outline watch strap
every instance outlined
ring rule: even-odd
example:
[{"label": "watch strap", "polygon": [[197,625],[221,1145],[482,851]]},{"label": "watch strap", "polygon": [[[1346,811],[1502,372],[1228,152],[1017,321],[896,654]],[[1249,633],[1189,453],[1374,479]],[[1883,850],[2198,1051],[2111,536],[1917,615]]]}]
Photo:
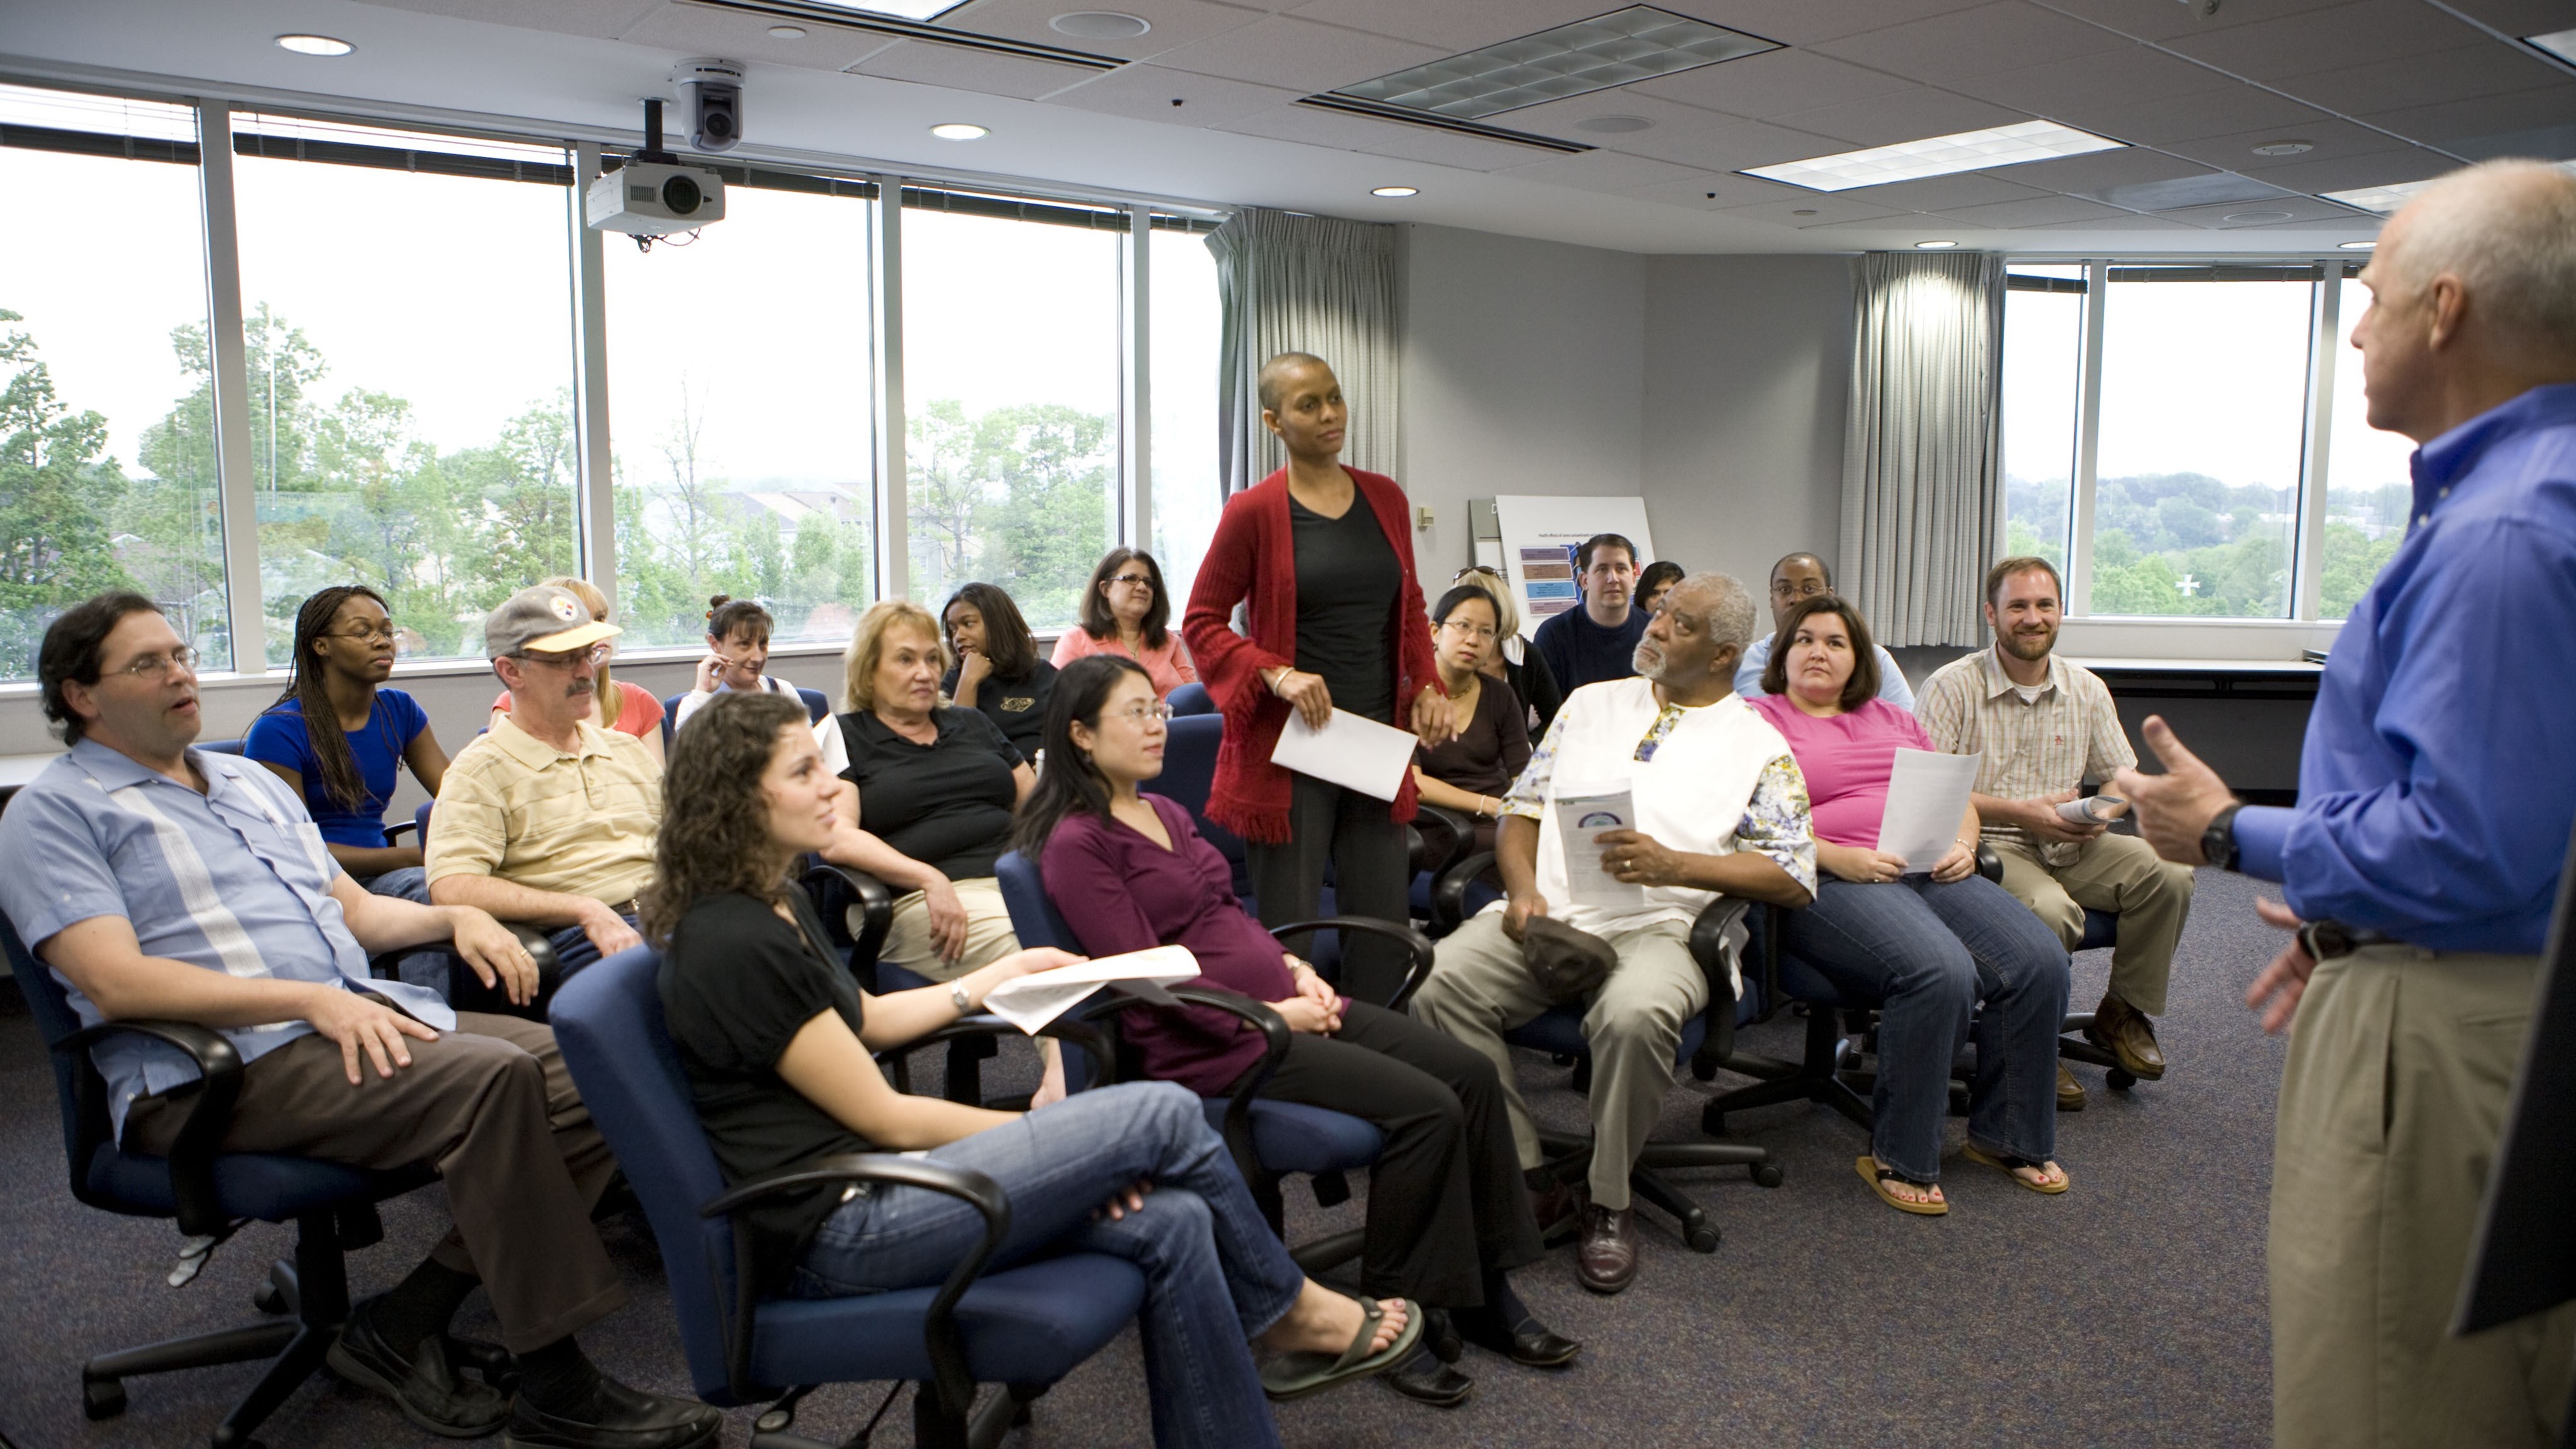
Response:
[{"label": "watch strap", "polygon": [[2202,836],[2202,847],[2209,864],[2231,872],[2238,868],[2239,852],[2233,829],[2234,818],[2243,807],[2242,802],[2232,802],[2213,817]]}]

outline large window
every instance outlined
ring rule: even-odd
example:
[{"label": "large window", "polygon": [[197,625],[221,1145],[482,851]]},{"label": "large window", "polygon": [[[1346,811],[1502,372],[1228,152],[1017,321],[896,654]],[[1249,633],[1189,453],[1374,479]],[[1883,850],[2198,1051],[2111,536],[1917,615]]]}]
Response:
[{"label": "large window", "polygon": [[1216,263],[1202,232],[1157,228],[1151,236],[1152,497],[1155,532],[1153,547],[1172,595],[1172,624],[1177,627],[1221,507],[1218,474],[1219,355],[1221,334]]},{"label": "large window", "polygon": [[2345,619],[2403,540],[2411,507],[2410,438],[2369,427],[2361,356],[2351,346],[2352,331],[2370,304],[2370,290],[2353,279],[2341,280],[2324,533],[2320,543],[2319,618]]},{"label": "large window", "polygon": [[696,645],[713,594],[758,599],[776,619],[775,643],[848,640],[857,614],[873,599],[872,187],[817,182],[811,192],[782,189],[772,184],[728,186],[726,219],[695,237],[642,250],[622,235],[604,238],[619,605],[630,646]]},{"label": "large window", "polygon": [[2040,556],[2066,569],[2076,449],[2076,431],[2084,342],[2084,269],[2080,266],[2012,265],[2006,311],[2001,413],[2006,529],[2003,551],[2007,556]]},{"label": "large window", "polygon": [[0,86],[0,188],[18,222],[0,227],[0,679],[30,678],[42,632],[62,607],[109,588],[137,588],[159,602],[214,669],[231,667],[209,374],[208,311],[194,112],[186,107]]},{"label": "large window", "polygon": [[562,147],[486,142],[245,114],[235,116],[237,206],[261,594],[270,666],[288,662],[299,601],[326,584],[361,582],[385,596],[406,652],[434,657],[479,654],[483,616],[511,592],[543,576],[577,570],[577,475],[572,408],[574,365],[567,238],[570,157]]}]

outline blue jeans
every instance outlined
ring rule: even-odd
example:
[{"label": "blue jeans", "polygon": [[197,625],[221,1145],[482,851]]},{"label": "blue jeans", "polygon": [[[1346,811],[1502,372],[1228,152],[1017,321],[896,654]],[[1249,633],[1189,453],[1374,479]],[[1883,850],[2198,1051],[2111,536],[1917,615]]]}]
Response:
[{"label": "blue jeans", "polygon": [[[576,925],[549,932],[548,939],[556,953],[560,968],[559,980],[567,980],[578,970],[601,959],[601,952],[582,927]],[[621,919],[630,927],[637,927],[637,917],[630,915],[621,915]]]},{"label": "blue jeans", "polygon": [[[1143,1082],[1095,1088],[929,1152],[930,1160],[991,1175],[1009,1197],[1011,1226],[987,1271],[1063,1252],[1096,1252],[1128,1260],[1144,1271],[1147,1283],[1139,1330],[1158,1449],[1209,1449],[1280,1442],[1246,1341],[1282,1318],[1303,1290],[1304,1275],[1269,1229],[1218,1134],[1207,1125],[1198,1096],[1177,1084]],[[910,1185],[865,1184],[816,1229],[792,1276],[790,1290],[801,1297],[834,1297],[938,1285],[982,1237],[983,1216],[962,1200]],[[1091,1217],[1111,1196],[1142,1179],[1155,1184],[1142,1209],[1115,1221]]]},{"label": "blue jeans", "polygon": [[1916,1182],[1936,1182],[1952,1066],[1974,1016],[1975,1070],[1970,1082],[1969,1138],[1986,1149],[2042,1163],[2053,1157],[2057,1039],[2070,992],[2070,958],[2052,931],[2001,887],[1979,876],[1941,885],[1915,874],[1894,883],[1855,883],[1826,875],[1811,906],[1786,913],[1782,945],[1853,999],[1877,1004],[1881,1012],[1873,1149],[1883,1163]]}]

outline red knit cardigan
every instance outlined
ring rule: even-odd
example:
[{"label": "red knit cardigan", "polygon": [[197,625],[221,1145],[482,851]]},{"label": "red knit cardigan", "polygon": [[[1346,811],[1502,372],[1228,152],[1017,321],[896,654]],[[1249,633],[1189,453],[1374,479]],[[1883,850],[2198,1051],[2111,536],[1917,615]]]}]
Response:
[{"label": "red knit cardigan", "polygon": [[[1279,844],[1290,836],[1292,772],[1270,761],[1291,709],[1263,684],[1262,671],[1296,663],[1296,572],[1287,475],[1284,468],[1227,501],[1199,570],[1184,618],[1183,634],[1204,684],[1226,720],[1207,809],[1208,817],[1249,840]],[[1408,531],[1410,505],[1398,484],[1386,476],[1349,467],[1348,472],[1381,526],[1401,569],[1401,588],[1390,602],[1388,655],[1395,665],[1394,709],[1397,728],[1410,728],[1411,702],[1426,685],[1442,693]],[[1416,788],[1408,769],[1390,811],[1391,820],[1408,824],[1416,813]],[[1245,603],[1250,638],[1234,633],[1230,620],[1238,603]]]}]

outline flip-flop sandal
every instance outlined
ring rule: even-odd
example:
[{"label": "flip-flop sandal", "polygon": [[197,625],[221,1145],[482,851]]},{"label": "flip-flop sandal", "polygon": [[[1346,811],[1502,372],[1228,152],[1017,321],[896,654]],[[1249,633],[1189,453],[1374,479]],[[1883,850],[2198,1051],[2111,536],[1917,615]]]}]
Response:
[{"label": "flip-flop sandal", "polygon": [[1915,1215],[1942,1216],[1950,1212],[1947,1199],[1924,1201],[1911,1200],[1895,1195],[1885,1186],[1890,1179],[1921,1188],[1931,1188],[1938,1184],[1918,1182],[1892,1169],[1879,1167],[1871,1155],[1856,1157],[1856,1168],[1862,1178],[1883,1201],[1900,1211]]},{"label": "flip-flop sandal", "polygon": [[1374,1354],[1368,1350],[1386,1310],[1372,1298],[1358,1298],[1364,1318],[1350,1345],[1338,1357],[1319,1351],[1300,1351],[1281,1355],[1262,1367],[1260,1374],[1267,1397],[1278,1402],[1296,1399],[1393,1368],[1409,1359],[1422,1336],[1425,1319],[1421,1306],[1406,1299],[1407,1321],[1394,1341]]},{"label": "flip-flop sandal", "polygon": [[2065,1192],[2071,1184],[2071,1176],[2063,1176],[2053,1183],[2045,1181],[2035,1182],[2021,1176],[2019,1170],[2024,1168],[2045,1171],[2046,1164],[2012,1156],[1990,1153],[1971,1143],[1964,1146],[1964,1155],[1970,1160],[1999,1169],[2018,1186],[2045,1195],[2056,1195]]}]

